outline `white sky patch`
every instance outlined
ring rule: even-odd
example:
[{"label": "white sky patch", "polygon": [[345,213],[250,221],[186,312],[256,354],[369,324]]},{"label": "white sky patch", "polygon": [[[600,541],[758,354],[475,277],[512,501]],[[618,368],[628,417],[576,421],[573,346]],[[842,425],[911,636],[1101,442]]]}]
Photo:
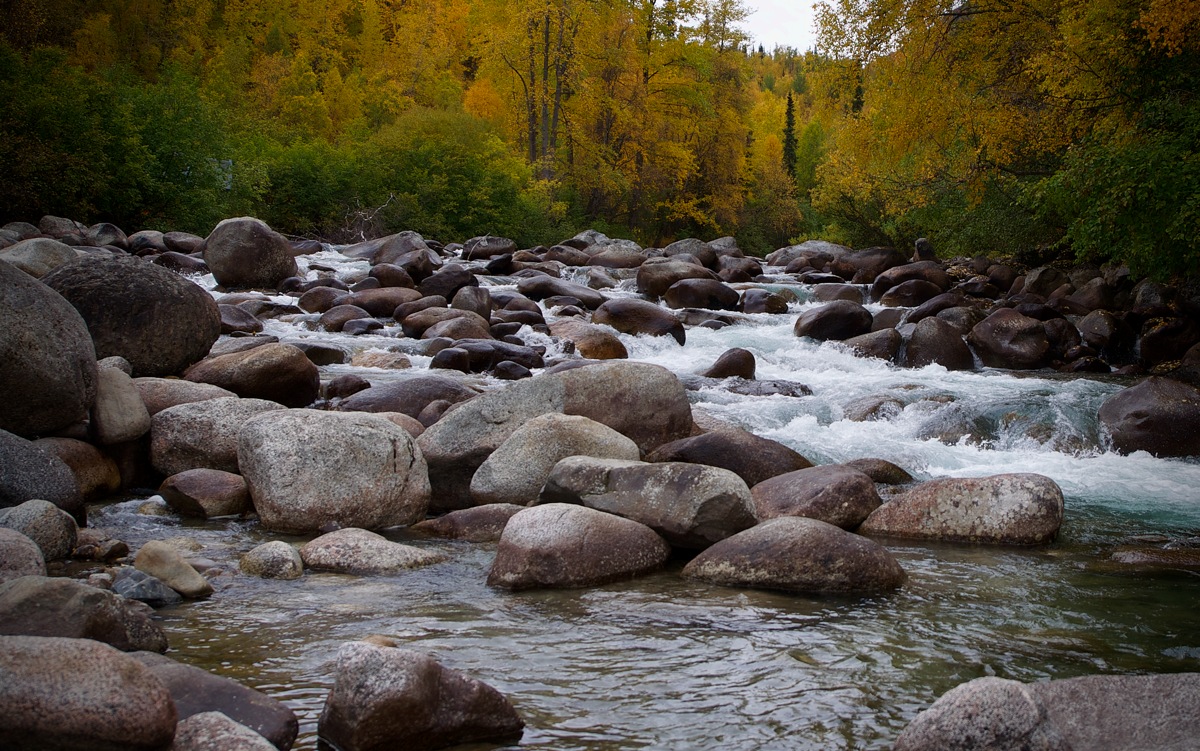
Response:
[{"label": "white sky patch", "polygon": [[813,0],[745,0],[744,4],[751,13],[742,26],[753,40],[754,49],[761,43],[768,52],[777,46],[790,46],[802,52],[814,48],[816,41],[816,29]]}]

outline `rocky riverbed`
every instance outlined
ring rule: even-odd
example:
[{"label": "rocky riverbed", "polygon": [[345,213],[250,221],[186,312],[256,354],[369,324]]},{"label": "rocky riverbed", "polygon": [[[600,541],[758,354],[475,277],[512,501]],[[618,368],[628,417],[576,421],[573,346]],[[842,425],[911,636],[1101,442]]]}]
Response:
[{"label": "rocky riverbed", "polygon": [[[891,744],[907,722],[955,683],[983,674],[1026,681],[1088,674],[1194,671],[1200,650],[1184,638],[1200,562],[1195,501],[1199,331],[1192,303],[1175,290],[1107,270],[1016,269],[984,258],[937,261],[920,242],[915,255],[806,242],[761,260],[744,257],[729,238],[647,249],[587,232],[551,248],[521,250],[499,237],[443,246],[410,232],[339,248],[288,241],[253,219],[223,221],[208,238],[92,227],[50,217],[0,229],[5,408],[0,420],[5,503],[0,632],[12,635],[5,669],[48,703],[64,673],[95,691],[59,712],[70,733],[103,733],[89,713],[105,696],[120,695],[146,727],[141,746],[236,743],[310,747],[318,734],[341,748],[367,748],[407,733],[418,748],[485,739],[551,748],[691,747],[718,735],[732,748],[862,748]],[[947,748],[978,731],[970,702],[982,702],[1014,737],[1078,742],[1079,719],[1116,696],[1150,705],[1157,685],[1114,682],[1077,698],[1066,688],[1032,721],[1016,680],[966,695],[966,720],[927,722],[903,736],[908,748]],[[164,673],[189,667],[191,681],[239,679],[262,712],[251,717],[209,701],[188,705]],[[1147,593],[1151,633],[1104,609],[1133,581]],[[9,718],[22,733],[65,732],[37,712]],[[1197,685],[1189,673],[1170,690],[1186,697]],[[101,652],[81,637],[134,653]]]}]

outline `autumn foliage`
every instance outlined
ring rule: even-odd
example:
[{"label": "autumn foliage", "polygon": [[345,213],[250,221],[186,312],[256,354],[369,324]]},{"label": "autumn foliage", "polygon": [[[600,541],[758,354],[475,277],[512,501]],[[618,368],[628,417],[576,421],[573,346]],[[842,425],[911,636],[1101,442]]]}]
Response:
[{"label": "autumn foliage", "polygon": [[656,245],[685,236],[736,235],[744,249],[762,251],[818,235],[854,244],[907,244],[929,235],[943,254],[1058,252],[1131,261],[1149,271],[1192,271],[1200,246],[1199,108],[1196,97],[1200,4],[1195,0],[834,0],[820,7],[821,39],[818,51],[754,48],[740,27],[748,11],[734,0],[17,0],[0,8],[0,158],[9,168],[0,190],[0,213],[9,220],[56,212],[91,221],[205,232],[222,216],[252,212],[286,232],[337,239],[408,229],[451,240],[489,232],[530,244],[552,242],[588,226]]}]

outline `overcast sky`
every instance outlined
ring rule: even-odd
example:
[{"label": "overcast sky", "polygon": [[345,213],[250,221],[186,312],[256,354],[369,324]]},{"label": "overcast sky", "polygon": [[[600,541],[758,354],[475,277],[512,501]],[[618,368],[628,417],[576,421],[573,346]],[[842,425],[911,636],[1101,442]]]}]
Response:
[{"label": "overcast sky", "polygon": [[815,46],[815,28],[812,0],[744,0],[744,5],[752,12],[743,26],[753,39],[755,46],[760,43],[769,51],[776,46],[791,46],[803,52]]}]

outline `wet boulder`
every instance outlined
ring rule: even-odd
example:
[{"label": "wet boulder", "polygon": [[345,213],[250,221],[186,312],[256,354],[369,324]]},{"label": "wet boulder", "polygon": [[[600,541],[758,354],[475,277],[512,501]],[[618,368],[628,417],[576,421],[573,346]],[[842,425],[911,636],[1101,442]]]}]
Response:
[{"label": "wet boulder", "polygon": [[1050,345],[1044,324],[1040,321],[1026,316],[1010,308],[1000,308],[974,327],[968,336],[968,340],[985,366],[998,368],[1021,369],[1037,368],[1044,365],[1050,350]]},{"label": "wet boulder", "polygon": [[211,711],[195,714],[181,720],[177,725],[171,751],[272,751],[277,748],[265,738],[244,725],[233,720],[222,712]]},{"label": "wet boulder", "polygon": [[873,299],[879,300],[891,289],[908,281],[919,280],[933,284],[941,291],[946,291],[950,286],[950,277],[937,261],[919,261],[887,269],[880,273],[872,283],[871,294]]},{"label": "wet boulder", "polygon": [[260,220],[248,216],[223,220],[213,229],[204,242],[203,257],[218,284],[227,288],[251,288],[274,289],[280,280],[296,275],[298,271],[291,248],[287,240]]},{"label": "wet boulder", "polygon": [[424,751],[473,742],[498,742],[518,739],[525,725],[509,701],[497,690],[479,680],[443,666],[427,655],[374,642],[345,643],[338,651],[333,684],[318,722],[318,737],[342,751],[378,751],[389,747]]},{"label": "wet boulder", "polygon": [[676,548],[701,549],[756,524],[748,487],[737,475],[725,469],[681,462],[649,463],[624,460],[573,456],[556,463],[539,497],[539,503],[574,503],[636,521],[655,531]]},{"label": "wet boulder", "polygon": [[33,499],[47,500],[81,521],[85,515],[80,487],[71,469],[56,455],[40,444],[0,430],[0,467],[4,468],[0,475],[0,508],[16,506]]},{"label": "wet boulder", "polygon": [[445,511],[472,506],[469,484],[477,468],[516,428],[533,417],[551,412],[589,417],[632,439],[643,452],[691,433],[691,410],[684,387],[672,373],[661,366],[620,360],[597,363],[519,381],[506,387],[489,391],[445,414],[419,437],[417,443],[429,466],[435,510]]},{"label": "wet boulder", "polygon": [[736,310],[740,299],[738,292],[722,282],[709,279],[684,279],[673,284],[663,295],[664,300],[668,307],[676,309],[687,308],[699,308],[713,310]]},{"label": "wet boulder", "polygon": [[331,523],[349,527],[376,529],[411,524],[425,517],[431,496],[427,466],[409,433],[382,416],[360,413],[328,412],[312,410],[289,410],[265,413],[245,423],[237,435],[237,460],[264,528],[295,533],[311,532]]},{"label": "wet boulder", "polygon": [[648,527],[635,521],[577,505],[552,503],[526,509],[510,518],[500,538],[496,556],[488,576],[489,586],[511,590],[588,587],[633,578],[660,568],[668,558],[670,549],[667,543]]},{"label": "wet boulder", "polygon": [[299,552],[304,563],[309,569],[362,575],[377,574],[390,574],[431,565],[446,560],[446,556],[438,552],[390,541],[382,536],[364,529],[348,527],[321,535],[303,546]]},{"label": "wet boulder", "polygon": [[159,625],[151,619],[151,609],[145,605],[71,579],[32,575],[22,577],[0,584],[0,634],[90,639],[105,643],[123,651],[144,651],[163,652],[167,650],[167,638]]},{"label": "wet boulder", "polygon": [[873,511],[880,507],[881,501],[872,479],[858,470],[840,465],[827,465],[803,469],[779,475],[754,485],[751,492],[757,517],[762,520],[783,516],[793,516],[817,519],[845,529],[854,529]]},{"label": "wet boulder", "polygon": [[0,402],[0,429],[25,436],[49,433],[85,419],[95,399],[97,371],[95,349],[85,322],[76,309],[60,295],[10,264],[0,262],[0,330],[0,392],[5,396]]},{"label": "wet boulder", "polygon": [[881,329],[847,339],[843,343],[859,356],[876,358],[894,362],[899,354],[904,343],[904,337],[894,328]]},{"label": "wet boulder", "polygon": [[261,578],[290,580],[301,578],[303,574],[303,562],[298,550],[288,543],[277,540],[261,544],[244,554],[239,561],[239,568],[244,574]]},{"label": "wet boulder", "polygon": [[0,682],[0,746],[10,749],[48,749],[90,751],[161,751],[169,746],[175,733],[177,713],[170,695],[159,679],[132,657],[94,640],[25,636],[0,636],[0,672],[6,679]]},{"label": "wet boulder", "polygon": [[741,311],[748,314],[764,313],[775,314],[780,314],[788,312],[788,300],[784,296],[759,288],[752,288],[745,291],[742,295],[739,305]]},{"label": "wet boulder", "polygon": [[543,275],[539,275],[518,280],[517,291],[534,302],[551,297],[566,296],[577,298],[587,309],[594,310],[602,305],[607,300],[601,293],[586,286]]},{"label": "wet boulder", "polygon": [[799,517],[781,517],[769,520],[714,545],[701,553],[683,568],[683,577],[723,586],[775,590],[803,593],[874,593],[895,589],[905,581],[906,574],[892,555],[878,543],[819,520]]},{"label": "wet boulder", "polygon": [[706,279],[720,282],[719,275],[702,265],[681,260],[661,259],[653,259],[642,263],[638,268],[636,279],[637,291],[642,294],[654,298],[662,297],[671,286],[684,279]]},{"label": "wet boulder", "polygon": [[862,458],[843,463],[844,466],[860,471],[869,476],[876,484],[899,485],[912,482],[914,478],[903,468],[887,460],[876,458]]},{"label": "wet boulder", "polygon": [[908,341],[904,357],[904,364],[908,367],[922,367],[932,364],[937,364],[949,370],[970,370],[974,368],[974,357],[969,347],[955,327],[951,324],[935,316],[922,319],[916,324]]},{"label": "wet boulder", "polygon": [[197,468],[172,475],[164,480],[158,491],[169,506],[179,514],[203,519],[244,514],[251,509],[250,495],[245,481],[240,475],[215,469]]},{"label": "wet boulder", "polygon": [[438,517],[420,522],[412,526],[411,530],[432,536],[453,539],[459,539],[471,542],[493,542],[498,541],[509,519],[527,506],[504,503],[493,503],[482,506],[453,511]]},{"label": "wet boulder", "polygon": [[872,314],[861,305],[847,300],[837,300],[805,311],[796,320],[793,331],[796,337],[808,337],[819,340],[845,340],[870,332],[872,325]]},{"label": "wet boulder", "polygon": [[252,418],[264,412],[284,410],[281,405],[272,401],[228,397],[182,404],[162,410],[152,417],[150,456],[153,467],[164,475],[169,476],[195,468],[207,468],[238,473],[237,436],[243,425]]},{"label": "wet boulder", "polygon": [[203,576],[192,567],[174,547],[160,540],[150,540],[141,547],[135,557],[134,564],[136,569],[156,578],[187,599],[202,599],[212,594],[214,588]]},{"label": "wet boulder", "polygon": [[[32,499],[10,509],[0,510],[0,526],[20,533],[35,543],[45,561],[59,560],[70,555],[74,549],[78,530],[75,520],[68,514],[53,504],[43,500]],[[44,572],[31,569],[23,573],[38,574]]]},{"label": "wet boulder", "polygon": [[578,354],[582,357],[595,360],[624,359],[628,357],[628,351],[620,339],[604,327],[573,320],[562,320],[550,325],[551,334],[561,339],[565,339],[573,343]]},{"label": "wet boulder", "polygon": [[58,268],[77,260],[79,256],[73,248],[54,239],[40,237],[23,240],[0,251],[0,260],[8,263],[35,278],[41,278]]},{"label": "wet boulder", "polygon": [[1113,448],[1122,453],[1145,451],[1160,457],[1179,457],[1200,455],[1200,389],[1182,382],[1160,377],[1151,377],[1114,395],[1104,402],[1099,411],[1099,419],[1111,437]]},{"label": "wet boulder", "polygon": [[270,343],[244,351],[209,357],[188,368],[183,374],[184,379],[221,387],[245,398],[270,400],[289,407],[302,407],[311,404],[318,396],[320,384],[319,371],[302,350],[288,344]]},{"label": "wet boulder", "polygon": [[1062,491],[1052,479],[1036,474],[1003,474],[981,478],[946,478],[926,482],[892,498],[888,503],[878,508],[864,521],[858,531],[863,534],[974,543],[1022,545],[1046,544],[1055,538],[1062,522],[1064,504]]},{"label": "wet boulder", "polygon": [[712,366],[698,374],[705,378],[721,378],[736,377],[751,380],[755,377],[756,363],[753,353],[741,348],[733,348],[721,354]]},{"label": "wet boulder", "polygon": [[519,427],[486,459],[473,476],[470,487],[472,498],[476,504],[505,503],[527,505],[537,499],[543,485],[560,459],[577,455],[600,458],[636,460],[640,457],[638,446],[630,439],[607,426],[585,417],[553,413],[547,413],[530,419]]},{"label": "wet boulder", "polygon": [[882,273],[892,268],[904,265],[907,260],[901,252],[892,247],[872,247],[842,254],[831,263],[830,270],[849,279],[854,279],[855,283],[870,284]]},{"label": "wet boulder", "polygon": [[681,345],[685,344],[686,335],[683,325],[674,314],[656,304],[643,300],[628,298],[618,298],[606,302],[594,311],[592,319],[594,323],[608,325],[623,333],[635,335],[644,334],[655,336],[671,336]]},{"label": "wet boulder", "polygon": [[646,456],[647,462],[684,462],[726,469],[737,475],[750,487],[777,475],[811,467],[811,462],[799,453],[776,441],[758,436],[739,428],[730,428],[708,432],[702,435],[684,438],[662,445]]},{"label": "wet boulder", "polygon": [[0,526],[0,584],[30,576],[45,576],[47,572],[44,555],[36,542],[21,532]]},{"label": "wet boulder", "polygon": [[889,307],[917,307],[944,293],[944,288],[932,282],[921,279],[911,279],[893,286],[884,293],[878,301],[882,304]]},{"label": "wet boulder", "polygon": [[941,696],[932,706],[915,717],[896,740],[895,751],[968,751],[984,748],[1000,751],[1074,751],[1085,748],[1094,751],[1152,751],[1191,748],[1200,732],[1200,722],[1194,708],[1200,700],[1200,672],[1156,675],[1096,675],[1027,684],[994,677],[979,678],[960,685]]},{"label": "wet boulder", "polygon": [[60,268],[42,280],[45,284],[58,292],[76,308],[84,320],[94,343],[97,358],[122,355],[132,366],[135,376],[166,376],[175,374],[204,357],[221,333],[221,318],[217,304],[203,288],[173,272],[133,256],[101,258],[84,258]]}]

